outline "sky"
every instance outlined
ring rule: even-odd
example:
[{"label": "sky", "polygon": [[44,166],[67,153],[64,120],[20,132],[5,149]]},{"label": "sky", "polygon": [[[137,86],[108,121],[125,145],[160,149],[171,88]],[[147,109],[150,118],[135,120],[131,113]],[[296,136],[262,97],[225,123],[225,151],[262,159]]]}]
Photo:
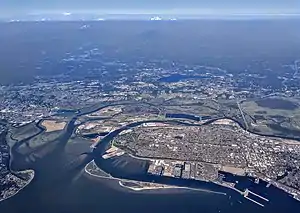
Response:
[{"label": "sky", "polygon": [[0,13],[3,15],[21,14],[54,13],[68,12],[73,13],[107,13],[130,14],[157,13],[161,14],[165,13],[184,14],[251,14],[300,14],[300,0],[0,0]]}]

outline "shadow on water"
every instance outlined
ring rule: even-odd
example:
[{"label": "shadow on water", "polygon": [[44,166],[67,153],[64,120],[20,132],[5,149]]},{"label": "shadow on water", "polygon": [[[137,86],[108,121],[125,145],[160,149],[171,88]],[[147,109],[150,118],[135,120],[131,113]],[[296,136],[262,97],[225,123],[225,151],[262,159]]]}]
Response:
[{"label": "shadow on water", "polygon": [[[76,116],[68,122],[67,126],[63,131],[59,137],[55,139],[30,150],[26,153],[25,154],[21,154],[17,149],[21,146],[17,144],[13,146],[11,151],[13,155],[14,160],[16,163],[12,163],[12,170],[22,170],[26,169],[35,168],[37,163],[38,164],[42,164],[49,159],[55,158],[61,155],[68,141],[72,135],[74,130],[76,126],[74,125],[76,120]],[[22,140],[22,143],[26,142],[32,139],[33,137],[29,137],[25,140]],[[40,134],[44,132],[45,131],[41,131],[39,134]],[[37,133],[34,137],[37,136],[38,135]],[[19,166],[15,167],[16,164]],[[39,125],[38,123],[37,126]]]},{"label": "shadow on water", "polygon": [[[228,192],[228,196],[223,196],[197,193],[186,191],[179,196],[175,195],[171,192],[162,195],[157,192],[154,197],[146,193],[138,193],[138,197],[133,193],[117,192],[102,184],[97,184],[91,180],[87,180],[81,174],[85,165],[93,159],[98,158],[106,149],[110,141],[119,133],[125,129],[139,125],[145,122],[131,124],[108,135],[98,145],[96,149],[93,153],[86,153],[79,156],[74,156],[70,161],[66,161],[64,150],[76,126],[74,124],[77,118],[73,118],[69,123],[64,133],[58,139],[43,148],[48,149],[47,154],[33,162],[30,162],[30,166],[36,171],[36,175],[32,183],[13,198],[4,203],[4,212],[35,212],[39,211],[46,212],[82,212],[88,209],[91,212],[99,212],[99,207],[105,212],[134,212],[139,211],[148,212],[152,212],[155,206],[157,212],[166,212],[167,208],[171,212],[185,212],[189,209],[193,212],[199,212],[199,208],[204,209],[204,212],[230,212],[234,213],[245,212],[284,212],[300,208],[299,204],[284,193],[277,189],[273,194],[272,202],[264,209],[253,204],[247,201],[235,192],[231,192],[225,188],[219,188]],[[107,161],[106,163],[101,162],[101,166],[115,173],[116,176],[121,175],[118,168],[112,166],[111,162]],[[163,181],[170,182],[184,186],[186,182],[176,179],[167,179]],[[206,186],[209,190],[212,186],[208,183],[207,185],[201,183],[201,187]],[[130,165],[124,163],[118,164],[118,162],[114,165]],[[160,181],[157,177],[152,177],[153,180]],[[195,182],[189,182],[190,185],[199,184]],[[182,124],[183,122],[172,121],[172,123],[178,123]],[[128,163],[128,158],[124,160]],[[216,201],[220,204],[215,205]]]},{"label": "shadow on water", "polygon": [[[16,142],[12,148],[12,149],[16,149],[15,150],[19,148],[25,143],[26,143],[32,139],[45,131],[45,128],[41,126],[41,123],[44,121],[43,120],[39,121],[36,125],[36,126],[39,130],[40,131],[31,136],[17,142],[17,144]],[[11,136],[12,138],[12,135]]]}]

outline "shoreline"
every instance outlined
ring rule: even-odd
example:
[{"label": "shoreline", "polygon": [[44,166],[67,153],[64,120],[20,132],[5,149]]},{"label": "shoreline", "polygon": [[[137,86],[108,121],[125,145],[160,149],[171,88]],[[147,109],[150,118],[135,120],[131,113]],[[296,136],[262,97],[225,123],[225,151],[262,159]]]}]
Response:
[{"label": "shoreline", "polygon": [[26,182],[26,184],[17,190],[15,193],[4,198],[2,198],[1,197],[0,202],[2,202],[10,198],[11,198],[16,195],[26,187],[32,182],[35,176],[35,171],[33,170],[27,170],[23,171],[19,171],[22,172],[32,172],[32,175],[30,175],[30,179]]},{"label": "shoreline", "polygon": [[[85,173],[93,177],[100,178],[100,179],[113,180],[118,181],[120,186],[134,191],[143,191],[152,190],[171,189],[182,189],[196,191],[210,193],[218,194],[223,195],[227,195],[226,193],[222,192],[214,191],[210,190],[193,188],[189,187],[176,186],[170,185],[166,185],[164,188],[163,186],[159,187],[148,187],[136,188],[123,185],[125,184],[121,184],[119,183],[123,181],[126,182],[133,182],[135,183],[139,181],[137,181],[128,179],[124,179],[113,177],[103,171],[104,173],[108,175],[108,177],[98,175],[94,174],[87,170],[87,167],[92,161],[86,165],[84,169]],[[149,182],[144,182],[147,183],[151,183]],[[165,184],[160,184],[163,185]],[[225,187],[224,185],[223,187]]]},{"label": "shoreline", "polygon": [[156,190],[160,190],[167,189],[165,190],[172,189],[177,189],[193,191],[197,191],[201,192],[217,194],[221,195],[225,195],[226,196],[227,194],[222,192],[212,191],[210,190],[200,189],[188,187],[175,186],[169,185],[165,185],[154,187],[148,187],[136,188],[128,186],[126,186],[121,182],[123,181],[119,181],[119,185],[125,188],[127,188],[134,191],[143,191]]},{"label": "shoreline", "polygon": [[[286,137],[278,136],[271,136],[259,134],[246,130],[240,122],[232,118],[222,117],[223,118],[218,118],[209,120],[202,124],[190,124],[186,123],[186,124],[194,126],[200,126],[208,124],[215,122],[219,120],[228,119],[232,121],[237,124],[240,128],[249,133],[260,136],[272,137],[276,138],[287,139]],[[87,170],[88,163],[85,167],[85,171],[88,175],[99,178],[106,179],[122,181],[133,181],[131,180],[121,179],[112,177],[111,175],[107,174],[108,177],[97,175],[92,173]],[[84,111],[74,116],[66,125],[64,129],[65,130],[67,130],[69,126],[73,121],[75,118],[75,122],[80,116],[91,113],[91,111],[85,112]],[[174,119],[170,120],[158,121],[156,122],[165,123],[177,123],[184,124],[185,122],[173,120]],[[44,130],[37,134],[39,134],[44,131],[45,131],[45,127],[41,126],[42,122],[47,118],[43,118],[35,125]],[[13,196],[16,194],[30,183],[34,177],[34,172],[32,178],[30,178],[29,182],[24,185],[25,186],[21,188],[13,195],[8,197],[8,198]],[[192,190],[196,190],[200,191],[201,189],[199,190],[195,188],[181,187],[174,186],[172,187],[170,184],[170,188],[181,188]],[[96,111],[102,108],[104,108],[113,105],[119,105],[120,103],[118,104],[109,104],[102,106],[98,106]],[[95,147],[97,150],[97,146],[105,139],[110,137],[109,136],[112,134],[108,134],[108,135],[104,137],[104,139],[100,140],[96,143],[96,147]],[[10,151],[10,166],[11,168],[11,163],[13,159],[12,148],[11,146]],[[117,130],[122,131],[128,128],[135,128],[130,126],[134,123],[131,123],[126,126],[127,128],[122,129],[122,128]],[[138,123],[147,123],[152,122],[157,120],[145,120],[147,121],[135,122]],[[236,191],[234,188],[222,185],[220,186]],[[161,187],[153,187],[155,188],[150,187],[152,190],[156,189],[161,189]],[[290,140],[298,141],[300,140],[294,139],[294,138]],[[74,133],[76,130],[76,126],[73,130]],[[212,183],[219,185],[221,185],[217,183],[213,182]],[[215,192],[213,191],[209,191],[209,190],[206,192]],[[145,189],[139,189],[141,190],[139,191],[143,190]],[[144,190],[148,190],[150,189],[146,189]]]},{"label": "shoreline", "polygon": [[135,191],[153,190],[168,189],[174,189],[181,188],[183,187],[169,186],[163,186],[165,185],[154,187],[145,187],[137,188],[124,185],[124,183],[122,183],[126,181],[120,181],[119,182],[118,181],[119,185],[125,188]]},{"label": "shoreline", "polygon": [[[29,169],[21,171],[15,171],[11,169],[13,160],[14,159],[13,152],[13,148],[19,141],[16,140],[12,138],[12,133],[8,131],[9,137],[13,140],[17,142],[12,146],[9,146],[9,162],[8,166],[9,174],[6,175],[14,175],[15,177],[14,173],[30,173],[30,177],[23,186],[18,189],[15,193],[4,198],[0,198],[0,203],[10,198],[11,198],[16,195],[22,190],[30,184],[33,180],[35,176],[35,171],[33,169]],[[39,121],[36,125],[37,125],[41,122]],[[42,131],[37,134],[39,134],[44,131]]]},{"label": "shoreline", "polygon": [[[95,149],[97,149],[100,143],[105,140],[108,139],[110,144],[110,142],[114,140],[110,138],[111,136],[114,138],[114,134],[118,135],[123,131],[128,129],[132,129],[145,123],[157,122],[160,123],[175,123],[179,125],[200,126],[209,125],[207,124],[212,124],[221,120],[228,120],[232,122],[240,128],[244,133],[256,136],[268,137],[276,139],[281,139],[280,143],[293,144],[297,144],[300,140],[300,139],[288,137],[273,135],[263,134],[257,133],[245,128],[244,127],[242,123],[235,119],[230,117],[224,117],[222,118],[218,118],[209,120],[201,124],[189,124],[184,121],[168,120],[151,120],[136,122],[131,123],[127,125],[126,126],[112,132],[107,135],[102,139],[95,143]],[[278,187],[278,185],[275,185],[277,188],[282,190],[286,193],[295,197],[299,197],[298,191],[294,194],[288,191],[282,187]],[[238,190],[237,190],[233,187],[225,185],[225,187],[223,184],[219,183],[211,182],[224,187],[228,189],[234,190],[240,194],[244,193]],[[143,157],[135,156],[131,154],[131,157],[139,159],[147,160],[148,159],[152,159],[152,157]]]}]

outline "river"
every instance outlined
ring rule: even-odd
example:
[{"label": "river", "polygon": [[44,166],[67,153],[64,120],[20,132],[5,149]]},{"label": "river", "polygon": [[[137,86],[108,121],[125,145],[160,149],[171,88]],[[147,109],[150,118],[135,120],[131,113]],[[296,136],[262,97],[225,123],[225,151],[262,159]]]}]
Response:
[{"label": "river", "polygon": [[[63,154],[66,143],[71,136],[76,127],[75,122],[78,117],[89,112],[85,111],[74,116],[59,139],[58,148],[52,155],[46,157],[33,165],[36,175],[33,181],[23,190],[15,196],[5,201],[0,203],[0,211],[5,213],[34,212],[62,212],[66,213],[70,212],[75,213],[88,212],[110,212],[114,213],[125,212],[168,212],[176,213],[187,212],[225,212],[236,213],[243,212],[247,213],[258,212],[298,212],[300,209],[300,203],[282,191],[272,186],[269,189],[264,186],[258,185],[257,192],[267,195],[270,202],[263,208],[245,199],[236,192],[226,188],[202,183],[209,189],[225,191],[227,196],[210,193],[176,189],[158,190],[147,192],[133,192],[119,186],[118,182],[111,180],[104,180],[87,175],[83,170],[86,163],[95,158],[99,161],[101,155],[105,150],[110,140],[122,130],[119,130],[106,136],[105,141],[100,142],[93,154],[83,155],[74,166],[66,167],[66,163]],[[122,167],[116,167],[107,163],[102,165],[104,170],[108,169],[116,175],[121,176],[119,172]],[[142,124],[140,123],[131,124],[126,128]],[[166,180],[171,182],[175,180]],[[183,182],[179,184],[187,184]]]}]

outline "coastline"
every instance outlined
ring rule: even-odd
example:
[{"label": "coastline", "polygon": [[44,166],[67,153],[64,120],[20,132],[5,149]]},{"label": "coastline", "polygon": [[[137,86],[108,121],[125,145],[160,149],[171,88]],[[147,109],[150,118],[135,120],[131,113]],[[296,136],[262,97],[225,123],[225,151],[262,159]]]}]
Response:
[{"label": "coastline", "polygon": [[125,188],[127,188],[134,191],[142,191],[155,190],[172,189],[180,189],[185,190],[196,191],[208,193],[212,193],[221,195],[225,195],[226,196],[227,194],[222,192],[218,192],[209,190],[193,188],[189,187],[171,186],[171,185],[169,186],[165,185],[153,187],[144,187],[138,188],[127,186],[122,183],[122,181],[119,181],[119,185]]},{"label": "coastline", "polygon": [[[118,182],[121,187],[122,187],[135,191],[153,190],[168,189],[179,189],[184,187],[171,186],[163,185],[159,186],[147,187],[143,187],[141,186],[140,188],[127,186],[122,182],[125,182],[126,181],[119,181]],[[127,180],[126,183],[127,182],[128,182]]]},{"label": "coastline", "polygon": [[[136,187],[126,186],[120,182],[124,181],[125,182],[139,182],[127,179],[121,179],[113,177],[110,175],[106,173],[107,175],[108,176],[104,176],[98,175],[88,171],[87,167],[91,162],[85,166],[85,173],[86,173],[91,176],[99,178],[111,180],[115,180],[119,181],[120,186],[127,189],[137,191],[151,190],[168,189],[180,189],[193,190],[211,193],[219,193],[219,192],[201,189],[185,187],[175,186],[169,185],[166,187],[159,187],[161,186],[153,187],[142,187],[140,188]],[[213,119],[206,122],[202,124],[192,124],[195,126],[200,126],[220,120],[224,119],[228,119],[236,123],[245,131],[252,134],[259,135],[261,134],[254,133],[248,130],[245,130],[241,124],[237,121],[231,118],[216,118],[218,119]],[[34,171],[32,170],[27,170],[24,172],[29,171],[33,171],[33,176],[32,174],[29,180],[29,181],[12,195],[8,196],[4,199],[0,200],[0,201],[5,200],[15,195],[20,191],[26,187],[33,180],[34,176]],[[82,115],[91,113],[86,112],[79,115],[72,117],[71,121],[68,122],[64,129],[66,132],[68,128],[71,123],[75,120]],[[234,187],[232,187],[218,183],[214,182],[211,183],[213,183],[221,186],[235,191],[241,194],[241,192],[236,190]],[[169,122],[174,123],[179,123],[174,120],[166,120],[162,121],[158,121],[156,122],[165,123]],[[13,159],[12,148],[10,150],[10,166]],[[41,119],[36,125],[39,126],[42,122],[45,119]],[[130,124],[125,127],[129,128],[133,128],[132,123],[130,123]],[[100,140],[95,144],[100,145],[103,140],[104,139]],[[126,128],[122,128],[117,131],[121,131],[126,130]],[[153,122],[152,120],[148,121],[144,121],[144,123],[146,123]],[[110,134],[109,134],[104,138],[109,138]],[[143,123],[143,122],[136,122],[136,124],[141,123]],[[279,137],[273,136],[277,138],[283,138],[279,136]],[[178,122],[182,124],[186,122]],[[73,131],[74,132],[76,128],[74,128]],[[298,140],[293,139],[296,141]],[[151,182],[146,182],[149,183]]]},{"label": "coastline", "polygon": [[[29,169],[21,171],[14,171],[11,169],[13,160],[14,158],[13,154],[13,150],[12,150],[15,144],[16,144],[20,141],[18,141],[12,138],[12,133],[10,132],[8,133],[10,138],[16,142],[11,146],[10,145],[9,152],[9,162],[8,166],[9,174],[5,175],[11,175],[15,176],[14,173],[27,173],[29,174],[29,178],[26,182],[25,184],[12,194],[8,195],[9,196],[3,197],[1,195],[0,202],[1,202],[13,197],[14,196],[16,195],[22,190],[30,184],[33,180],[35,176],[35,172],[33,169]],[[40,134],[41,132],[37,133]],[[38,123],[40,123],[39,121]],[[19,178],[18,176],[17,178]]]},{"label": "coastline", "polygon": [[33,180],[35,176],[35,171],[33,170],[26,170],[22,171],[19,172],[23,173],[28,172],[30,176],[29,180],[27,181],[26,182],[26,183],[15,192],[12,194],[4,198],[1,198],[0,201],[1,202],[13,197],[14,196],[16,195],[22,190],[30,184]]},{"label": "coastline", "polygon": [[[257,136],[268,137],[276,139],[281,139],[284,141],[280,141],[280,143],[287,143],[284,140],[288,140],[287,144],[297,144],[297,142],[300,142],[300,139],[288,137],[279,136],[275,135],[270,135],[257,133],[245,128],[242,123],[237,120],[233,118],[227,117],[222,117],[224,118],[220,118],[212,119],[200,124],[189,124],[185,122],[173,120],[152,120],[142,121],[131,123],[126,126],[114,131],[107,135],[101,140],[95,143],[95,149],[97,149],[100,143],[105,140],[108,139],[110,142],[111,140],[110,136],[114,137],[113,133],[114,134],[118,135],[119,134],[123,131],[129,129],[136,128],[134,127],[139,126],[145,123],[157,122],[160,123],[172,123],[195,126],[202,126],[216,122],[226,120],[228,120],[238,126],[243,131],[247,134],[249,134]],[[291,190],[287,190],[286,188],[288,187],[277,184],[272,184],[275,186],[279,189],[283,190],[286,194],[293,195],[294,199],[299,200],[299,191],[295,189],[294,189],[292,194]],[[243,192],[242,192],[231,186],[228,186],[221,183],[216,183],[215,181],[211,183],[214,183],[221,186],[235,191],[242,195],[245,193]],[[151,157],[142,157],[131,155],[131,157],[144,160],[147,159],[151,159]]]},{"label": "coastline", "polygon": [[[128,182],[137,183],[138,181],[131,180],[127,179],[124,179],[113,177],[110,175],[104,172],[104,173],[108,175],[107,177],[99,175],[94,174],[89,171],[88,170],[87,168],[89,164],[93,162],[95,160],[93,160],[85,166],[84,170],[85,172],[86,173],[91,176],[102,179],[113,180],[118,181],[119,185],[124,188],[135,191],[141,191],[139,192],[153,190],[172,189],[179,189],[196,191],[208,193],[212,193],[222,195],[227,195],[226,193],[222,192],[214,191],[210,190],[193,188],[189,187],[175,186],[171,185],[167,185],[159,184],[162,186],[149,187],[145,187],[137,188],[124,185],[122,182]],[[151,183],[149,182],[143,182],[146,183]]]}]

